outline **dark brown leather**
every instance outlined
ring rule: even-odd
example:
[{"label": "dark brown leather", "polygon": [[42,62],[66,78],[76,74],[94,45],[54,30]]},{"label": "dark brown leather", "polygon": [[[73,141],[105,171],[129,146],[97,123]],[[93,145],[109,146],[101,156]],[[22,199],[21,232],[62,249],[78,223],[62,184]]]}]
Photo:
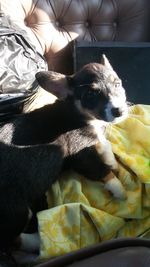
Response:
[{"label": "dark brown leather", "polygon": [[70,42],[75,39],[90,41],[125,41],[129,42],[134,41],[149,41],[150,33],[149,29],[150,21],[150,0],[69,0],[22,0],[0,0],[0,2],[4,11],[15,19],[20,25],[24,25],[28,31],[32,39],[32,40],[45,56],[49,65],[49,69],[53,69],[57,71],[68,73],[72,73],[73,68],[72,51],[72,46]]},{"label": "dark brown leather", "polygon": [[35,265],[37,267],[94,267],[135,267],[133,266],[140,267],[150,267],[150,240],[134,238],[126,238],[124,239],[116,239],[108,241],[92,246],[67,254],[63,256],[52,259],[42,264]]},{"label": "dark brown leather", "polygon": [[[124,41],[129,42],[146,41],[150,41],[150,0],[10,0],[0,0],[2,10],[12,18],[16,23],[27,31],[33,43],[36,47],[46,58],[50,69],[64,73],[72,73],[73,69],[72,47],[72,41],[76,39],[88,41]],[[133,266],[146,267],[150,266],[150,241],[146,240],[132,239],[130,240],[127,239],[123,240],[114,240],[83,249],[48,261],[42,264],[38,264],[37,267],[57,267],[66,266],[107,267],[129,267]]]}]

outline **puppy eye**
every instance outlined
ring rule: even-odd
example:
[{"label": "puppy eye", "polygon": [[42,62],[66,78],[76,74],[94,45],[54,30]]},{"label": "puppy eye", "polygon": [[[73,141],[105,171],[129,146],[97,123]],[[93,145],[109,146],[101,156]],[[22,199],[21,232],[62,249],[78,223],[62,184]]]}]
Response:
[{"label": "puppy eye", "polygon": [[122,81],[118,80],[114,82],[114,87],[116,88],[120,88],[121,86],[121,82]]},{"label": "puppy eye", "polygon": [[96,107],[99,101],[99,96],[98,92],[93,92],[89,91],[85,93],[82,95],[81,101],[84,107],[88,108],[92,108],[91,109]]},{"label": "puppy eye", "polygon": [[98,92],[97,91],[93,91],[89,90],[85,95],[89,98],[97,98],[98,96]]}]

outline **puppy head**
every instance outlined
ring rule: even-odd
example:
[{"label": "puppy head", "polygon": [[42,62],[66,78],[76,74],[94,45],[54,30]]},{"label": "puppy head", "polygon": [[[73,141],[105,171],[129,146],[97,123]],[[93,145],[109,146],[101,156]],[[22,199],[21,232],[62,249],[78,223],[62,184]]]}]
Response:
[{"label": "puppy head", "polygon": [[69,95],[73,99],[75,104],[79,111],[85,114],[90,119],[98,119],[103,120],[107,122],[118,122],[123,119],[127,116],[128,110],[126,101],[126,97],[124,88],[122,87],[122,83],[115,71],[113,69],[105,55],[102,56],[101,64],[95,63],[91,63],[86,65],[79,71],[73,75],[69,76],[50,71],[48,72],[40,72],[35,75],[40,85],[46,90],[50,92],[60,99],[66,99]]}]

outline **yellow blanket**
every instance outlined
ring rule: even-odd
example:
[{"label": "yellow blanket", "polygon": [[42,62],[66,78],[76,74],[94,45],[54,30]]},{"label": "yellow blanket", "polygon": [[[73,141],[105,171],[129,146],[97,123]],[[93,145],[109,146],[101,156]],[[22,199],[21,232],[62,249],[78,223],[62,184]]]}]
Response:
[{"label": "yellow blanket", "polygon": [[38,213],[39,230],[41,241],[40,257],[43,259],[60,255],[96,243],[113,238],[122,237],[127,237],[144,236],[150,230],[150,106],[142,105],[137,105],[132,108],[128,118],[123,122],[119,124],[107,129],[107,135],[112,144],[113,151],[118,159],[119,169],[118,178],[122,181],[127,193],[127,199],[124,201],[120,201],[112,197],[110,193],[105,190],[101,182],[93,182],[75,173],[66,173],[63,178],[56,182],[48,192],[48,197],[49,209]]}]

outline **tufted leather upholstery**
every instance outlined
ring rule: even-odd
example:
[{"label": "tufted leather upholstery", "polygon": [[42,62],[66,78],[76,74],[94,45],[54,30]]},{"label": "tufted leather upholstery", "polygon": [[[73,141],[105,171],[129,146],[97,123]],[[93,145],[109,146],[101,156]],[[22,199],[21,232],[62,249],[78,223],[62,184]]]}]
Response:
[{"label": "tufted leather upholstery", "polygon": [[150,19],[150,0],[10,0],[0,0],[2,10],[13,18],[13,20],[27,30],[33,43],[37,48],[46,58],[50,69],[67,73],[72,73],[72,42],[74,39],[90,41],[132,41],[149,41],[150,37],[149,31]]}]

